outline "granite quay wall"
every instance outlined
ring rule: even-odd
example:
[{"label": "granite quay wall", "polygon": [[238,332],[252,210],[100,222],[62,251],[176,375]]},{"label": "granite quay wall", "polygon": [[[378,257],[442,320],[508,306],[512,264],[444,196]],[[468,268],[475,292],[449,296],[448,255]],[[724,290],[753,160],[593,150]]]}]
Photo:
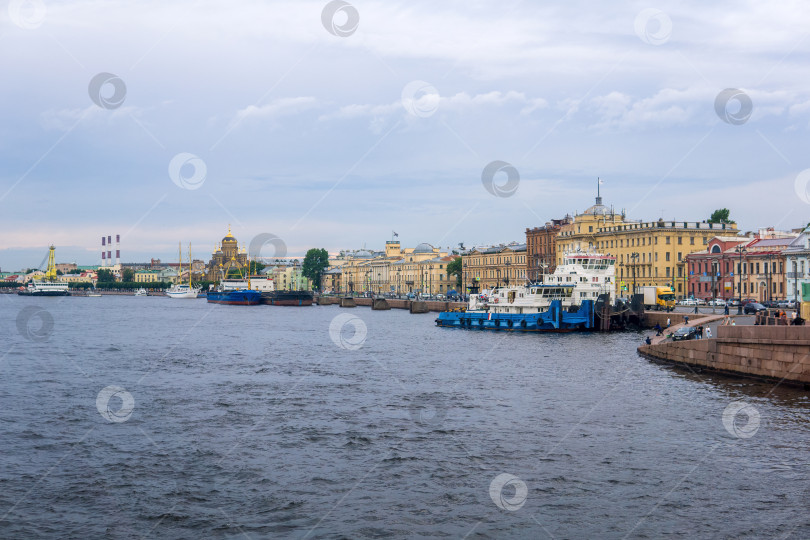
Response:
[{"label": "granite quay wall", "polygon": [[[466,307],[467,303],[461,302],[431,301],[425,301],[429,311],[438,312],[447,311]],[[410,310],[412,301],[404,299],[386,299],[386,300],[391,309],[403,309]],[[364,306],[371,307],[373,299],[365,297],[353,297],[357,306]],[[321,298],[325,299],[330,297],[320,297],[315,301],[320,305],[328,305],[333,302],[328,301],[322,302]],[[333,303],[339,304],[341,300],[337,300]]]},{"label": "granite quay wall", "polygon": [[717,326],[717,338],[709,339],[660,343],[638,347],[638,353],[649,359],[693,366],[724,373],[761,379],[780,381],[810,389],[810,326]]},{"label": "granite quay wall", "polygon": [[684,323],[684,317],[688,316],[692,321],[705,315],[698,315],[670,312],[671,313],[650,311],[645,311],[644,315],[643,326],[649,328],[653,328],[656,324],[660,324],[662,328],[666,327],[667,319],[670,319],[671,326],[673,326]]}]

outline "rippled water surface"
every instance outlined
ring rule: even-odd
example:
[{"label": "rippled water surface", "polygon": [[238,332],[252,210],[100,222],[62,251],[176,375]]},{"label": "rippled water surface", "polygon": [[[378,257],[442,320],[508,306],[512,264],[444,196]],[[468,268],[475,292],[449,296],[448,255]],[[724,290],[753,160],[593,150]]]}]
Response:
[{"label": "rippled water surface", "polygon": [[[809,408],[805,391],[680,371],[650,363],[636,355],[639,334],[517,335],[434,328],[434,316],[331,306],[305,308],[211,306],[203,300],[174,300],[159,297],[33,298],[0,295],[0,364],[0,538],[289,538],[436,537],[499,538],[810,537]],[[727,430],[722,413],[739,400],[760,417],[757,430],[744,415]]]}]

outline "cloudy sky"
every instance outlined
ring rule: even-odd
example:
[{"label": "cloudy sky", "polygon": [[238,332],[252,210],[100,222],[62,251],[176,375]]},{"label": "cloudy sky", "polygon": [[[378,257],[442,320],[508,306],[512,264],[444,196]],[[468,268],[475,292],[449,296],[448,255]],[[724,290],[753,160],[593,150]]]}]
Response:
[{"label": "cloudy sky", "polygon": [[[206,258],[229,226],[244,244],[263,232],[282,238],[290,255],[301,255],[311,246],[329,249],[381,248],[395,230],[406,247],[425,241],[442,247],[522,241],[525,229],[592,205],[598,176],[602,178],[604,200],[636,219],[703,220],[717,207],[728,207],[743,230],[772,225],[787,230],[810,222],[808,130],[810,126],[810,9],[805,2],[610,2],[597,9],[592,2],[478,1],[408,2],[242,1],[12,1],[3,10],[0,25],[2,121],[0,125],[0,268],[7,270],[39,265],[50,242],[56,244],[59,261],[98,264],[101,235],[122,234],[123,261],[175,260],[178,241],[191,242],[195,257]],[[481,176],[493,161],[504,162],[488,187]]]}]

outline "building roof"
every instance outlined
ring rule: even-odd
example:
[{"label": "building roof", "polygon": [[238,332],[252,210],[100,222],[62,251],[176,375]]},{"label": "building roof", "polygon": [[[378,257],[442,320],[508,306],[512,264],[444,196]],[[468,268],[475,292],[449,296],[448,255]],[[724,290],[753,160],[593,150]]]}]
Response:
[{"label": "building roof", "polygon": [[415,248],[413,252],[415,254],[429,253],[433,253],[434,249],[432,245],[427,243],[419,243]]}]

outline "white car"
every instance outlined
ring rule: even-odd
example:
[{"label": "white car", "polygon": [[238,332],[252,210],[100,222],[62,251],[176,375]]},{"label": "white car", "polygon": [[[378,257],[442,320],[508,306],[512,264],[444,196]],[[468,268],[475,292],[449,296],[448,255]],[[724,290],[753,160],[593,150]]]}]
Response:
[{"label": "white car", "polygon": [[715,299],[710,301],[708,305],[712,305],[720,307],[725,307],[726,303],[723,299],[717,298]]},{"label": "white car", "polygon": [[693,298],[687,298],[680,301],[680,305],[685,306],[693,306],[697,305],[697,301]]}]

